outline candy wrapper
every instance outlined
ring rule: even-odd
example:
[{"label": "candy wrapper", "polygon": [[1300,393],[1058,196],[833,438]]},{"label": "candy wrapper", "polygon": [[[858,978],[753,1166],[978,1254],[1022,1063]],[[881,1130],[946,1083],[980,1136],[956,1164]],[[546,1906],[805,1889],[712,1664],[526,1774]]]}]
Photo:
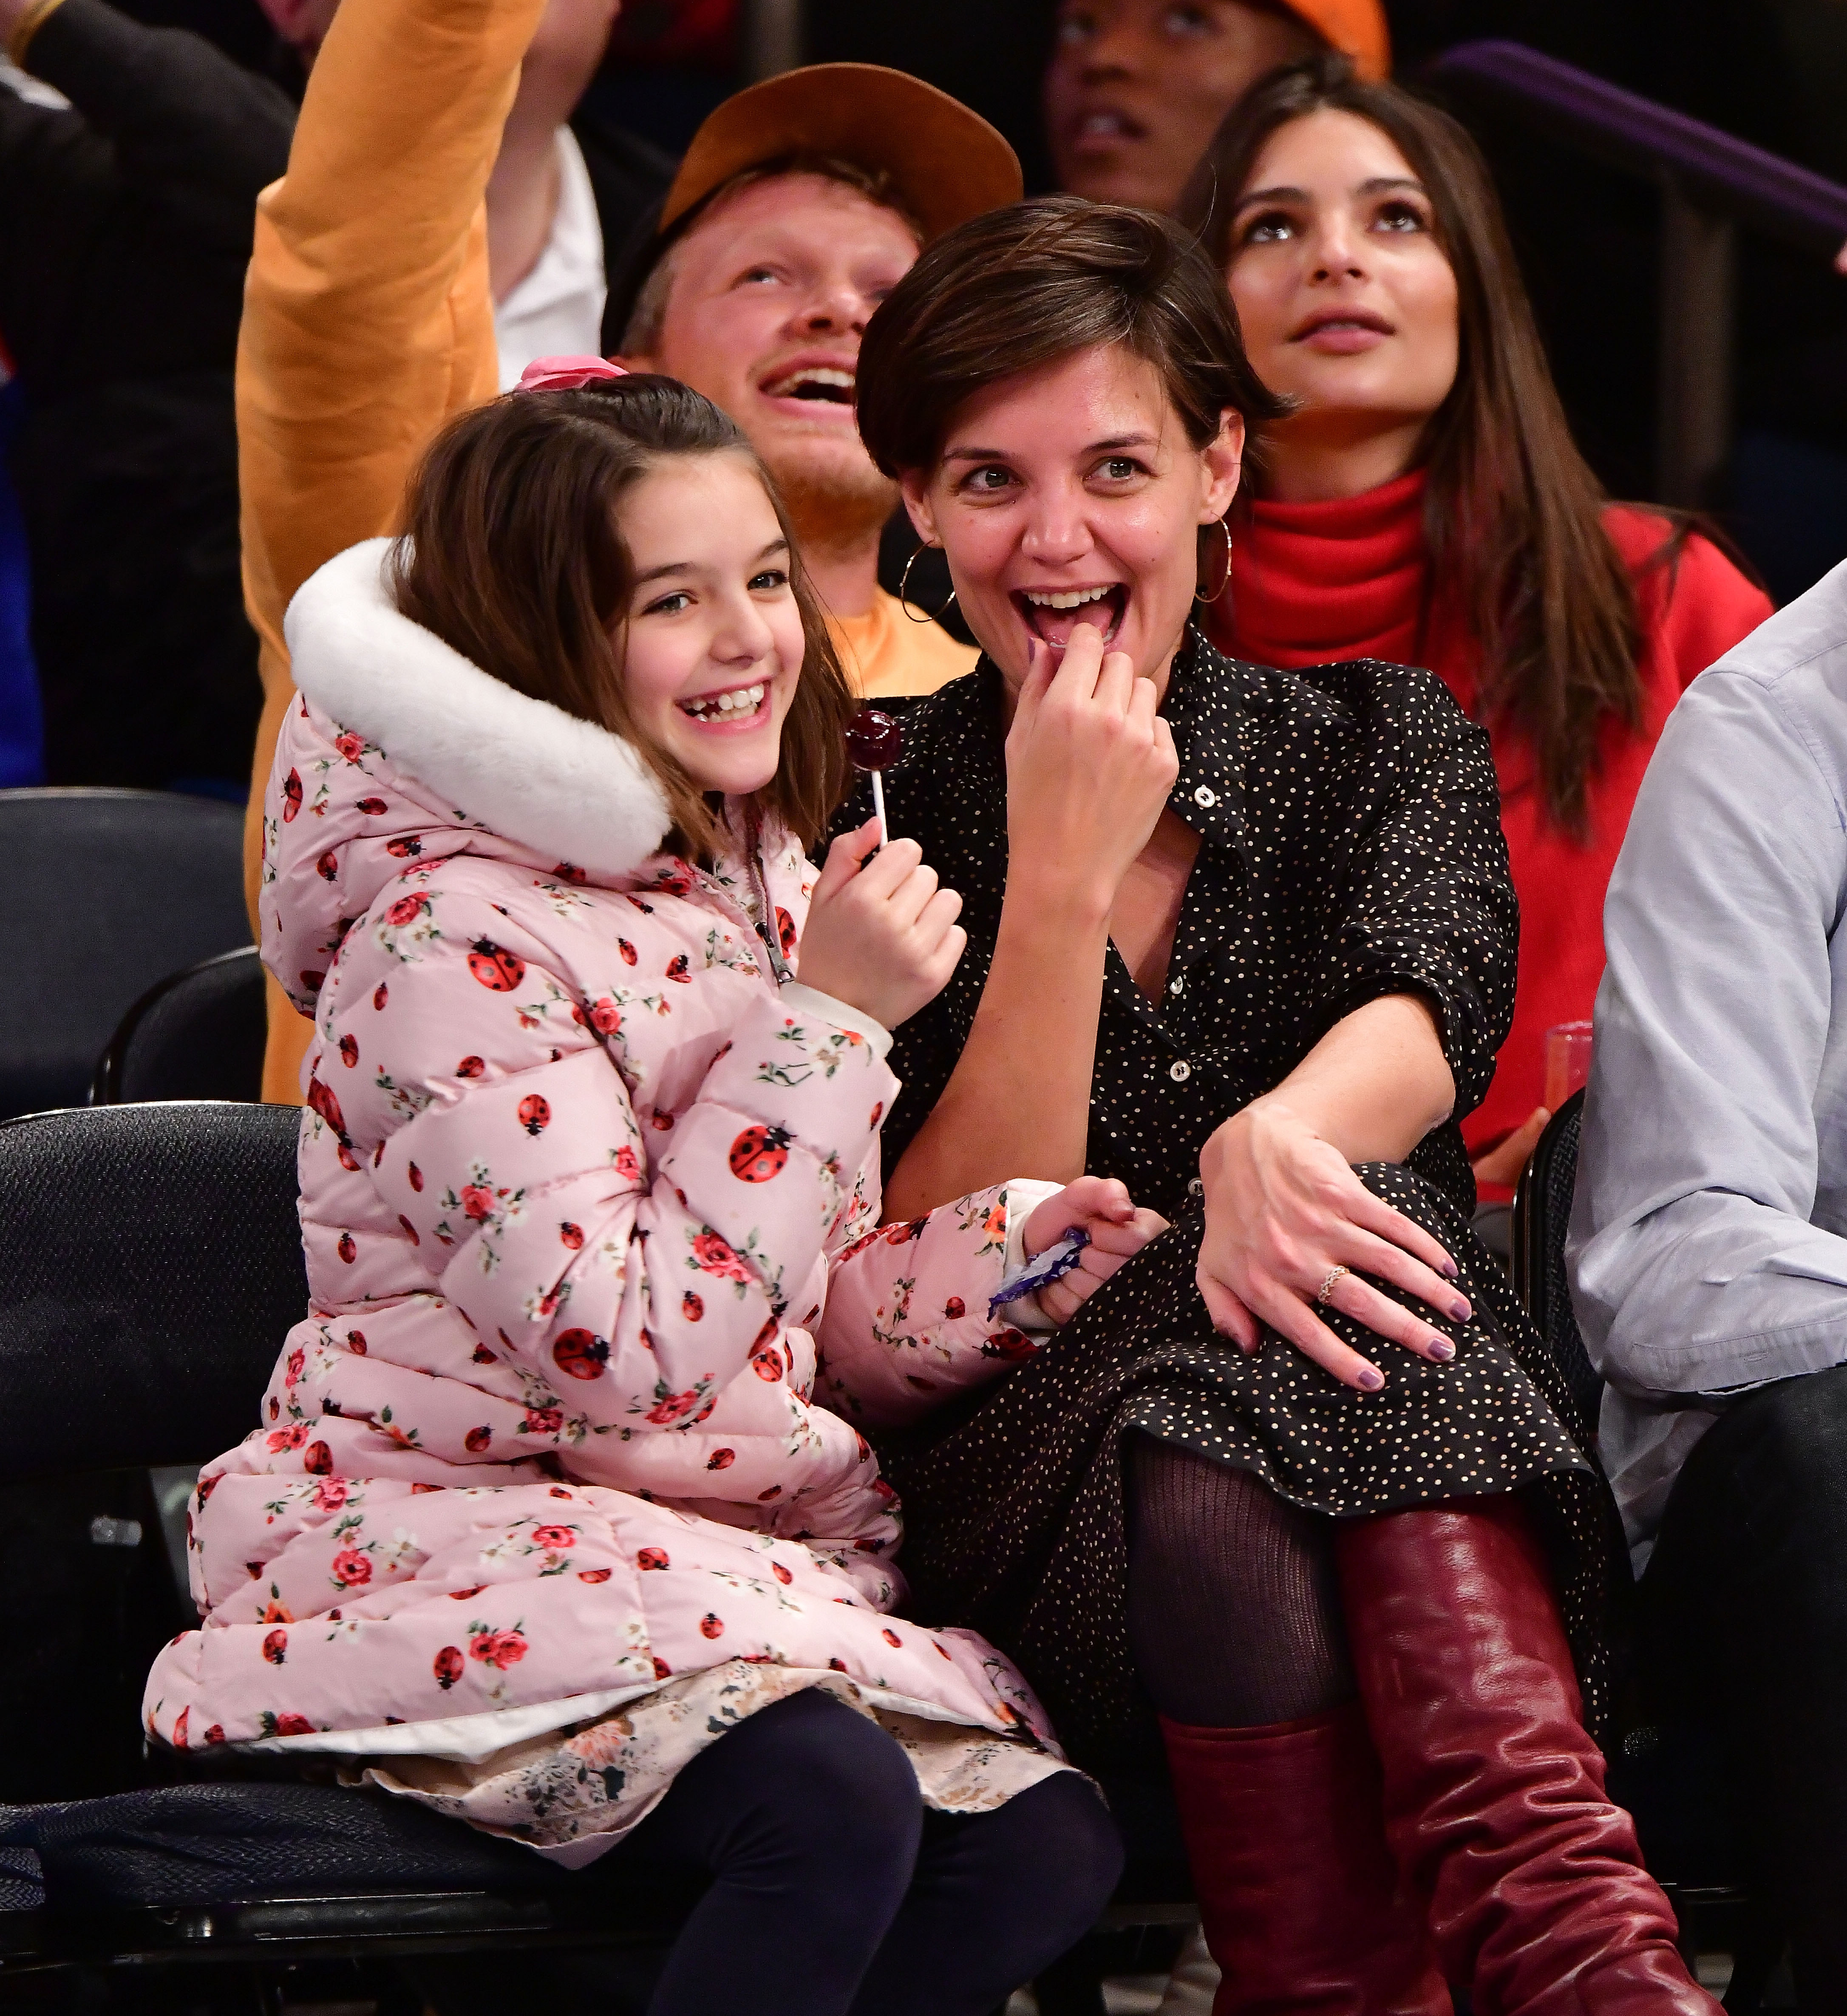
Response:
[{"label": "candy wrapper", "polygon": [[990,1300],[988,1318],[992,1322],[1003,1307],[1060,1279],[1077,1267],[1090,1240],[1089,1233],[1081,1227],[1071,1227],[1060,1240],[1029,1261],[1024,1271],[1005,1283]]}]

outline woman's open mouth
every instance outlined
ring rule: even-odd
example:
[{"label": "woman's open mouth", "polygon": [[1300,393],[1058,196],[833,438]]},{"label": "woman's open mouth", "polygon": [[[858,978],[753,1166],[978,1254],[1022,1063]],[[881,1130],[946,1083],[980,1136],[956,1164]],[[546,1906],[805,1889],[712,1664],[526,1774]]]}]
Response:
[{"label": "woman's open mouth", "polygon": [[1129,603],[1129,591],[1127,583],[1117,582],[1066,589],[1029,589],[1014,592],[1012,599],[1029,632],[1056,651],[1063,652],[1077,625],[1088,623],[1101,632],[1106,646],[1114,641]]},{"label": "woman's open mouth", "polygon": [[730,729],[754,723],[765,710],[770,689],[769,681],[760,681],[747,686],[697,696],[676,703],[684,716],[707,729]]}]

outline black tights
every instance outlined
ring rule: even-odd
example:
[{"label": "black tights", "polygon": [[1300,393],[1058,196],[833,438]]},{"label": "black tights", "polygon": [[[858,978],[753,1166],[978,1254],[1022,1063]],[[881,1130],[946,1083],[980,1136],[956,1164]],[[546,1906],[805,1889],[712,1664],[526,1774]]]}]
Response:
[{"label": "black tights", "polygon": [[1122,1852],[1114,1825],[1093,1785],[1071,1773],[1057,1773],[989,1812],[962,1816],[925,1810],[911,1764],[897,1743],[877,1725],[823,1693],[808,1690],[758,1712],[702,1752],[681,1772],[665,1798],[614,1856],[709,1870],[714,1881],[679,1934],[648,2007],[654,2016],[985,2016],[1081,1938],[1100,1915],[1120,1874]]},{"label": "black tights", "polygon": [[1215,1463],[1179,1446],[1137,1435],[1127,1448],[1125,1467],[1130,1532],[1128,1612],[1132,1652],[1143,1684],[1158,1710],[1172,1721],[1206,1728],[1258,1726],[1323,1714],[1355,1694],[1334,1559],[1332,1520],[1287,1504],[1246,1470]]}]

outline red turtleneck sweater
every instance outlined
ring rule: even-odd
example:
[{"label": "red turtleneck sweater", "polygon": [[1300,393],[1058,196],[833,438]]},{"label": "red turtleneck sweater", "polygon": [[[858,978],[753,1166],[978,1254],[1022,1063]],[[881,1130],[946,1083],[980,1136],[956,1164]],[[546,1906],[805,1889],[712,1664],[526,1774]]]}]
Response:
[{"label": "red turtleneck sweater", "polygon": [[[1604,522],[1636,584],[1645,722],[1639,735],[1609,722],[1589,790],[1586,838],[1579,842],[1561,832],[1545,817],[1529,747],[1510,730],[1493,731],[1505,830],[1521,911],[1518,998],[1514,1021],[1488,1096],[1463,1129],[1471,1152],[1478,1155],[1521,1124],[1541,1100],[1545,1030],[1561,1022],[1589,1018],[1604,966],[1602,913],[1606,887],[1645,766],[1669,710],[1690,680],[1773,613],[1770,601],[1706,539],[1690,536],[1676,561],[1651,567],[1669,531],[1662,517],[1642,509],[1611,505]],[[1213,641],[1235,657],[1286,668],[1363,657],[1427,665],[1443,679],[1464,711],[1476,712],[1478,649],[1460,625],[1435,624],[1420,638],[1428,565],[1422,520],[1425,478],[1420,470],[1356,498],[1312,505],[1256,501],[1248,526],[1234,543],[1228,589],[1210,612]]]}]

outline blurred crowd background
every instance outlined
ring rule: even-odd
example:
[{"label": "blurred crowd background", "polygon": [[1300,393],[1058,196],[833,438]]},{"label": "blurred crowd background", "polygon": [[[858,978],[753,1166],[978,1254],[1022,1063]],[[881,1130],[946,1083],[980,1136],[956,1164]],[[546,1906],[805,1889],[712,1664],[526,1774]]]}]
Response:
[{"label": "blurred crowd background", "polygon": [[[226,293],[134,246],[132,213],[109,283],[99,283],[92,214],[45,205],[30,134],[0,118],[0,368],[18,358],[20,379],[0,391],[0,445],[13,479],[0,510],[0,782],[174,788],[242,800],[259,704],[253,639],[238,608]],[[1433,87],[1482,142],[1499,181],[1555,374],[1578,441],[1613,497],[1698,504],[1716,515],[1780,603],[1808,587],[1847,547],[1847,285],[1819,262],[1748,231],[1739,240],[1729,455],[1695,498],[1664,495],[1657,433],[1662,202],[1648,183],[1446,84],[1431,67],[1446,49],[1488,38],[1515,40],[1834,179],[1847,182],[1847,8],[1834,0],[1391,0],[1386,8],[1399,79]],[[1020,153],[1030,193],[1059,185],[1043,83],[1060,27],[1055,0],[939,0],[928,9],[855,0],[630,0],[573,121],[607,220],[625,187],[639,213],[704,115],[746,81],[797,61],[863,60],[904,69],[945,88],[992,120]],[[285,161],[291,114],[331,0],[122,0],[120,11],[150,25],[184,27],[203,36],[262,87],[223,131],[200,134],[221,156],[196,196],[236,214]],[[55,102],[43,82],[7,67],[3,85],[24,101]],[[1204,0],[1173,0],[1175,34]]]}]

